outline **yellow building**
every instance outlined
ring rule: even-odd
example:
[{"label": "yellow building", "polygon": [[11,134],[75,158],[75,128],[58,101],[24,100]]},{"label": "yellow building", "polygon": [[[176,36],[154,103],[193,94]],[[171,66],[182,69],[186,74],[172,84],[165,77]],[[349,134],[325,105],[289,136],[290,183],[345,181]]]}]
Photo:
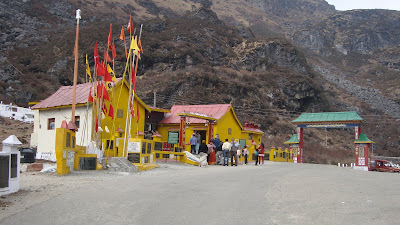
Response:
[{"label": "yellow building", "polygon": [[[93,102],[89,101],[89,94],[97,91],[96,85],[89,83],[81,84],[77,85],[77,94],[75,118],[75,124],[79,130],[76,133],[76,145],[87,146],[91,140],[98,138],[102,140],[104,149],[116,149],[110,152],[110,156],[117,155],[116,143],[113,143],[119,138],[123,138],[127,126],[126,121],[129,93],[128,84],[125,79],[118,79],[118,81],[111,89],[107,91],[109,100],[102,100],[105,107],[105,116],[97,112],[96,107],[93,107]],[[71,119],[72,95],[72,86],[62,86],[52,95],[32,107],[35,113],[34,131],[31,136],[32,137],[31,146],[36,147],[39,153],[54,154],[55,150],[56,128],[61,127],[62,121],[67,120],[68,123]],[[135,113],[137,105],[139,109],[139,119],[137,122],[137,112],[131,122],[131,129],[128,135],[132,137],[136,137],[138,132],[143,135],[145,129],[145,125],[152,112],[156,113],[157,109],[151,110],[136,94],[133,103]],[[100,128],[97,132],[95,131],[96,121],[96,117],[98,118],[97,123]]]},{"label": "yellow building", "polygon": [[225,139],[231,140],[233,138],[238,141],[243,148],[247,144],[251,155],[254,153],[254,146],[260,143],[263,133],[255,124],[246,124],[243,127],[238,119],[231,104],[215,104],[213,105],[175,105],[171,108],[171,112],[166,114],[164,119],[158,124],[157,129],[158,133],[162,135],[162,140],[176,146],[179,144],[180,124],[182,117],[184,117],[184,149],[182,149],[190,152],[189,140],[195,131],[199,132],[202,140],[204,140],[209,144],[210,139],[218,134],[221,141],[225,142]]}]

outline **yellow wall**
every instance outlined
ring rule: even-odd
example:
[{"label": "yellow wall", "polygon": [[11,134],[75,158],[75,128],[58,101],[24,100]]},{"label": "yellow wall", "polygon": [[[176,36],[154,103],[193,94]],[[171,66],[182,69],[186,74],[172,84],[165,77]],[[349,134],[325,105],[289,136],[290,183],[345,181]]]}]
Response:
[{"label": "yellow wall", "polygon": [[[64,175],[68,174],[72,170],[79,170],[79,158],[90,157],[97,157],[97,154],[85,154],[87,148],[83,146],[76,145],[76,133],[70,130],[62,128],[56,128],[56,135],[55,146],[57,169],[57,175]],[[73,168],[69,167],[71,166],[67,164],[68,151],[74,152]],[[96,169],[101,169],[97,164]]]},{"label": "yellow wall", "polygon": [[[67,164],[67,151],[73,151],[75,147],[71,145],[71,140],[75,139],[75,132],[62,128],[57,128],[56,131],[55,149],[57,162],[57,175],[64,175],[70,173],[70,168]],[[69,135],[69,143],[67,148],[67,142],[66,138],[67,136],[67,132]]]},{"label": "yellow wall", "polygon": [[[227,138],[230,142],[232,138],[239,139],[240,139],[242,134],[241,131],[241,127],[240,125],[235,118],[232,107],[231,107],[229,111],[222,117],[218,120],[217,124],[214,128],[214,137],[216,135],[215,134],[219,134],[219,138],[224,142]],[[228,128],[231,128],[231,134],[228,133]]]},{"label": "yellow wall", "polygon": [[[120,128],[126,131],[128,129],[125,129],[126,123],[127,110],[129,95],[129,90],[127,86],[121,81],[114,89],[109,91],[110,101],[112,102],[114,110],[114,119],[108,116],[103,119],[101,126],[103,130],[103,134],[102,139],[104,140],[111,139],[115,139],[115,130]],[[137,98],[135,98],[133,104],[135,111],[135,117],[131,121],[131,137],[136,137],[136,131],[144,132],[145,114],[145,109],[139,102],[139,121],[138,125],[139,129],[137,129],[136,116],[136,106]],[[118,118],[118,109],[123,110],[122,118]],[[110,133],[105,132],[105,126],[107,126],[110,132]],[[109,108],[109,103],[107,103],[107,108]],[[132,116],[129,113],[128,116]],[[114,141],[114,146],[116,144]]]},{"label": "yellow wall", "polygon": [[[269,160],[271,161],[282,162],[294,162],[293,159],[293,152],[287,149],[281,150],[283,149],[279,147],[278,149],[272,148],[270,150]],[[284,153],[286,154],[283,154]]]}]

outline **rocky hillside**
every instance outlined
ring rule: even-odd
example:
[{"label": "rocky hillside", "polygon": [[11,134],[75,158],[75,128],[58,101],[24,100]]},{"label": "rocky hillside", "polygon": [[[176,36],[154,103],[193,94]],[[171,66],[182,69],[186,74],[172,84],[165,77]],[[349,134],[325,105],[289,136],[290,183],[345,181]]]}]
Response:
[{"label": "rocky hillside", "polygon": [[[13,0],[0,3],[0,45],[0,99],[21,105],[46,98],[61,85],[72,84],[75,9],[79,7],[82,11],[80,38],[79,82],[85,82],[84,57],[88,53],[89,63],[93,66],[93,44],[98,40],[101,57],[107,40],[109,24],[113,23],[113,38],[117,47],[116,73],[121,75],[125,65],[123,42],[118,39],[121,26],[126,26],[129,14],[133,15],[135,28],[144,23],[142,41],[144,53],[139,67],[139,94],[148,104],[152,102],[153,92],[157,92],[158,106],[169,107],[174,104],[233,103],[241,121],[256,121],[266,133],[264,141],[269,145],[282,146],[282,142],[288,139],[295,127],[289,122],[302,112],[356,110],[367,122],[362,129],[377,143],[375,153],[390,156],[400,155],[398,122],[394,120],[400,117],[400,90],[398,86],[400,71],[400,18],[399,11],[379,10],[359,10],[340,12],[323,0],[207,0],[167,1],[117,0],[109,1],[87,0],[28,0],[20,1]],[[309,162],[334,163],[329,158],[351,157],[352,147],[352,131],[330,130],[325,135],[318,130],[306,130],[306,148],[324,149],[325,155],[314,152],[307,156]]]}]

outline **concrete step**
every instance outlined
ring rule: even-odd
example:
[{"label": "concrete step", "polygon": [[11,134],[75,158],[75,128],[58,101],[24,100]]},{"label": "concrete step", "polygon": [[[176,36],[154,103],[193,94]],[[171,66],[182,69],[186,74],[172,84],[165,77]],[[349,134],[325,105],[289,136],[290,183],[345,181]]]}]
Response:
[{"label": "concrete step", "polygon": [[115,172],[121,172],[136,173],[139,171],[138,168],[125,158],[123,157],[113,157],[108,161],[108,165],[107,165],[110,171]]}]

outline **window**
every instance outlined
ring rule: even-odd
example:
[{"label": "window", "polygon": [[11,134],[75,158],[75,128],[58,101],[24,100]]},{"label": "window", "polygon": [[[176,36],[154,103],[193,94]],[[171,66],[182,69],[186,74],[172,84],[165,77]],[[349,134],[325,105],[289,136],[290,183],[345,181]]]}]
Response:
[{"label": "window", "polygon": [[364,147],[359,147],[359,157],[364,157]]},{"label": "window", "polygon": [[9,187],[9,170],[10,164],[9,166],[10,161],[9,161],[10,159],[8,155],[1,155],[0,158],[0,188],[5,188]]},{"label": "window", "polygon": [[232,134],[232,129],[230,128],[228,128],[228,134]]},{"label": "window", "polygon": [[75,125],[78,129],[80,126],[80,116],[75,116]]},{"label": "window", "polygon": [[17,154],[11,154],[11,178],[16,178],[18,175],[18,166],[17,168],[18,161]]},{"label": "window", "polygon": [[123,109],[117,109],[117,118],[123,118]]},{"label": "window", "polygon": [[67,132],[66,135],[66,147],[69,148],[70,146],[70,144],[71,136],[69,132]]},{"label": "window", "polygon": [[253,138],[253,134],[251,133],[250,132],[248,140],[252,140]]},{"label": "window", "polygon": [[48,121],[48,130],[54,130],[55,128],[55,118],[49,118]]}]

